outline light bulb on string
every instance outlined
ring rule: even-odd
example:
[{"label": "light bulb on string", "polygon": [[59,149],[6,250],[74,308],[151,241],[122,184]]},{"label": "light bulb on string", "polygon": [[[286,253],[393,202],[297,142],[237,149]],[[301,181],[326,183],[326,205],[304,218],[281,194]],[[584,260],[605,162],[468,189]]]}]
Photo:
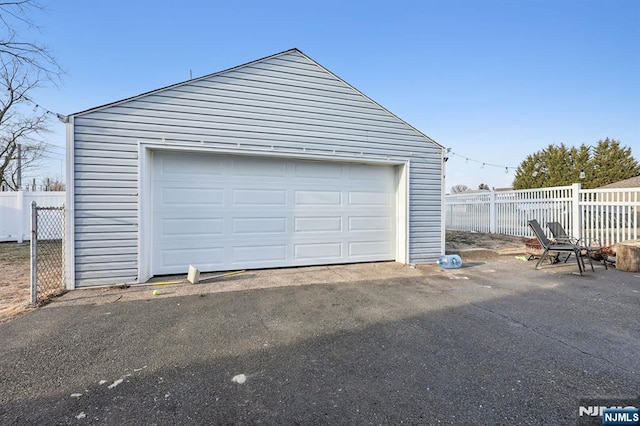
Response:
[{"label": "light bulb on string", "polygon": [[475,163],[477,163],[481,165],[481,169],[485,169],[485,166],[489,166],[499,168],[505,167],[505,173],[508,174],[509,172],[509,168],[516,170],[516,168],[515,167],[503,166],[498,164],[488,163],[477,160],[464,156],[463,155],[453,151],[452,148],[447,148],[446,151],[451,153],[454,157],[455,156],[466,159],[465,160],[465,164],[468,164],[470,160],[471,161]]}]

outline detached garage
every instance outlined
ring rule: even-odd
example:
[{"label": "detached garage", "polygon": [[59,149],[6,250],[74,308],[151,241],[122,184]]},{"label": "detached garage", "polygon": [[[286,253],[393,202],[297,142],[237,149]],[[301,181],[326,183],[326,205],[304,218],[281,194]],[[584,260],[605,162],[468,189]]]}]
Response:
[{"label": "detached garage", "polygon": [[190,263],[205,271],[384,261],[419,263],[435,260],[444,250],[442,211],[444,148],[356,90],[298,50],[294,49],[220,72],[68,116],[67,130],[69,169],[67,231],[67,284],[68,288],[142,282],[159,275],[185,273]]}]

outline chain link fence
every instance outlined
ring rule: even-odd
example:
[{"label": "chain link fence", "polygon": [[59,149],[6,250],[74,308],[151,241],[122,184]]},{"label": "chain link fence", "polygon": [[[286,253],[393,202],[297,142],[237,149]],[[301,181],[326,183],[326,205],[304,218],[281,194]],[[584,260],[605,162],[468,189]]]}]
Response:
[{"label": "chain link fence", "polygon": [[65,211],[64,207],[39,207],[34,201],[31,205],[31,304],[38,304],[65,292],[64,275],[64,267]]}]

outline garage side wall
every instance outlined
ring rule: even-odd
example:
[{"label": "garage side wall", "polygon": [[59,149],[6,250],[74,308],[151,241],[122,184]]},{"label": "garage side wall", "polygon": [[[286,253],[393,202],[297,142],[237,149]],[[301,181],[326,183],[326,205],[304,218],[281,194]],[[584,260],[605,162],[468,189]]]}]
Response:
[{"label": "garage side wall", "polygon": [[385,110],[298,51],[290,51],[254,63],[75,115],[73,128],[75,233],[75,278],[77,287],[132,282],[138,277],[138,150],[140,141],[173,144],[198,144],[216,149],[232,145],[246,149],[269,148],[286,150],[333,151],[342,155],[385,156],[410,160],[409,257],[411,263],[430,261],[441,255],[442,147]]}]

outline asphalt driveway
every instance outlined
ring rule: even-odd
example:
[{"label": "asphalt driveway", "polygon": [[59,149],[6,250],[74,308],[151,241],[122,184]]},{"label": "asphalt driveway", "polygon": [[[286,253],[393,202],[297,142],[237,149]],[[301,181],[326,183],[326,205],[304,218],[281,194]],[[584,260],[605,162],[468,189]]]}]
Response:
[{"label": "asphalt driveway", "polygon": [[[333,281],[314,268],[262,272],[232,279],[236,286],[244,279],[273,283],[262,288],[216,292],[225,283],[210,283],[181,294],[177,286],[160,297],[151,296],[150,288],[113,291],[73,292],[69,297],[0,325],[0,424],[211,424],[226,423],[305,424],[574,424],[582,398],[605,398],[609,402],[640,396],[640,275],[599,268],[580,277],[572,273],[576,266],[533,271],[533,265],[508,257],[468,263],[464,269],[444,271],[433,267],[412,269],[393,264],[361,265],[362,275],[353,267],[334,267]],[[288,274],[301,274],[309,285],[277,286]]]}]

